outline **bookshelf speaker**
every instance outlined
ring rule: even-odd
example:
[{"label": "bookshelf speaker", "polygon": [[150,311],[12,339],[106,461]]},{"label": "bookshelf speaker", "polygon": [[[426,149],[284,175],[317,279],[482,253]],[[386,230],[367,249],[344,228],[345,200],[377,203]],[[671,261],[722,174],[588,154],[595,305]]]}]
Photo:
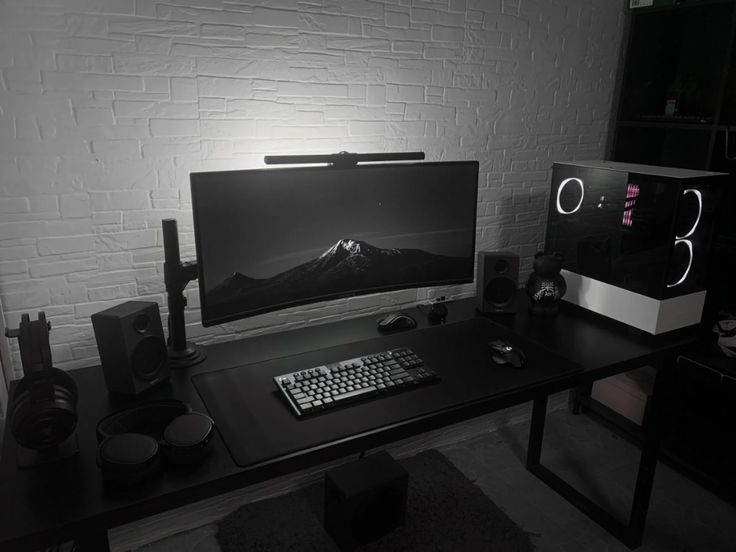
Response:
[{"label": "bookshelf speaker", "polygon": [[128,395],[137,395],[168,381],[169,371],[167,364],[167,349],[158,304],[154,302],[136,301],[129,301],[92,315],[92,322],[107,388],[112,393]]},{"label": "bookshelf speaker", "polygon": [[478,252],[476,287],[476,309],[482,313],[515,313],[517,309],[517,296],[519,273],[519,256],[510,252]]}]

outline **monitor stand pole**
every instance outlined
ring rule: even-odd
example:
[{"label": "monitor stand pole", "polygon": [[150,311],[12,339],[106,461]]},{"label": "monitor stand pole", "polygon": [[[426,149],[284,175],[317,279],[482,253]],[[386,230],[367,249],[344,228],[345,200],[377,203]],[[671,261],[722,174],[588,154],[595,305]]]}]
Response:
[{"label": "monitor stand pole", "polygon": [[170,368],[183,368],[197,364],[206,358],[205,350],[200,346],[186,340],[185,318],[184,309],[187,303],[183,291],[187,284],[191,281],[197,279],[197,262],[181,262],[178,236],[177,221],[173,219],[163,219],[162,224],[165,261],[164,266],[164,277],[169,314],[168,321],[169,337],[167,341],[168,349],[168,364]]}]

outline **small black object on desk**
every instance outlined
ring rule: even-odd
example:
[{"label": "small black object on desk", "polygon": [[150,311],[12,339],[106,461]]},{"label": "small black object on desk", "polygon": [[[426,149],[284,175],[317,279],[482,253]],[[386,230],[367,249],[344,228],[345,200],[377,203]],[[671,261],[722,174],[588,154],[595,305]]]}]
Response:
[{"label": "small black object on desk", "polygon": [[557,316],[559,300],[564,296],[567,289],[564,277],[560,274],[562,267],[562,255],[556,252],[549,254],[540,251],[536,253],[532,273],[529,277],[526,286],[526,291],[531,300],[531,313],[536,316],[547,317]]},{"label": "small black object on desk", "polygon": [[431,309],[428,314],[428,320],[430,324],[442,324],[446,323],[447,318],[448,310],[444,302],[436,302],[432,304]]},{"label": "small black object on desk", "polygon": [[495,340],[488,343],[492,350],[492,358],[495,363],[501,365],[509,365],[514,368],[520,369],[526,367],[526,358],[523,352],[517,347],[506,341],[500,340]]},{"label": "small black object on desk", "polygon": [[378,320],[378,330],[385,333],[416,328],[417,324],[416,320],[408,314],[401,312],[394,312],[386,315]]}]

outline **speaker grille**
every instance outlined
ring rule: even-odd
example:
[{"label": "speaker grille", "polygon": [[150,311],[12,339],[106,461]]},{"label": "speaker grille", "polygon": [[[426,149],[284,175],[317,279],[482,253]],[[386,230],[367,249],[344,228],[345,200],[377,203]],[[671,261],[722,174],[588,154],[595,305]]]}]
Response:
[{"label": "speaker grille", "polygon": [[479,311],[485,313],[511,313],[516,312],[517,306],[518,277],[519,269],[519,257],[514,252],[478,252],[478,268],[476,294],[476,304]]},{"label": "speaker grille", "polygon": [[506,307],[514,301],[516,294],[516,282],[506,277],[502,277],[500,278],[495,278],[489,281],[485,288],[485,293],[487,300],[493,307],[500,308]]},{"label": "speaker grille", "polygon": [[142,339],[135,347],[131,356],[131,368],[134,374],[140,379],[146,381],[150,381],[154,380],[160,376],[165,364],[167,357],[167,350],[162,340],[156,337],[149,336]]}]

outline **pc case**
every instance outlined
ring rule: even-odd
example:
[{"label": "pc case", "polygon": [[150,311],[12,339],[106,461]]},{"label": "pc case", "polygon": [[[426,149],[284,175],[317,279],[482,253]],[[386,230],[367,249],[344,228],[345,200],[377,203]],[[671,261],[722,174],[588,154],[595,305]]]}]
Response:
[{"label": "pc case", "polygon": [[553,170],[545,249],[563,254],[563,273],[568,287],[565,300],[656,335],[700,323],[706,293],[705,276],[721,186],[727,182],[728,174],[606,161],[555,162]]}]

